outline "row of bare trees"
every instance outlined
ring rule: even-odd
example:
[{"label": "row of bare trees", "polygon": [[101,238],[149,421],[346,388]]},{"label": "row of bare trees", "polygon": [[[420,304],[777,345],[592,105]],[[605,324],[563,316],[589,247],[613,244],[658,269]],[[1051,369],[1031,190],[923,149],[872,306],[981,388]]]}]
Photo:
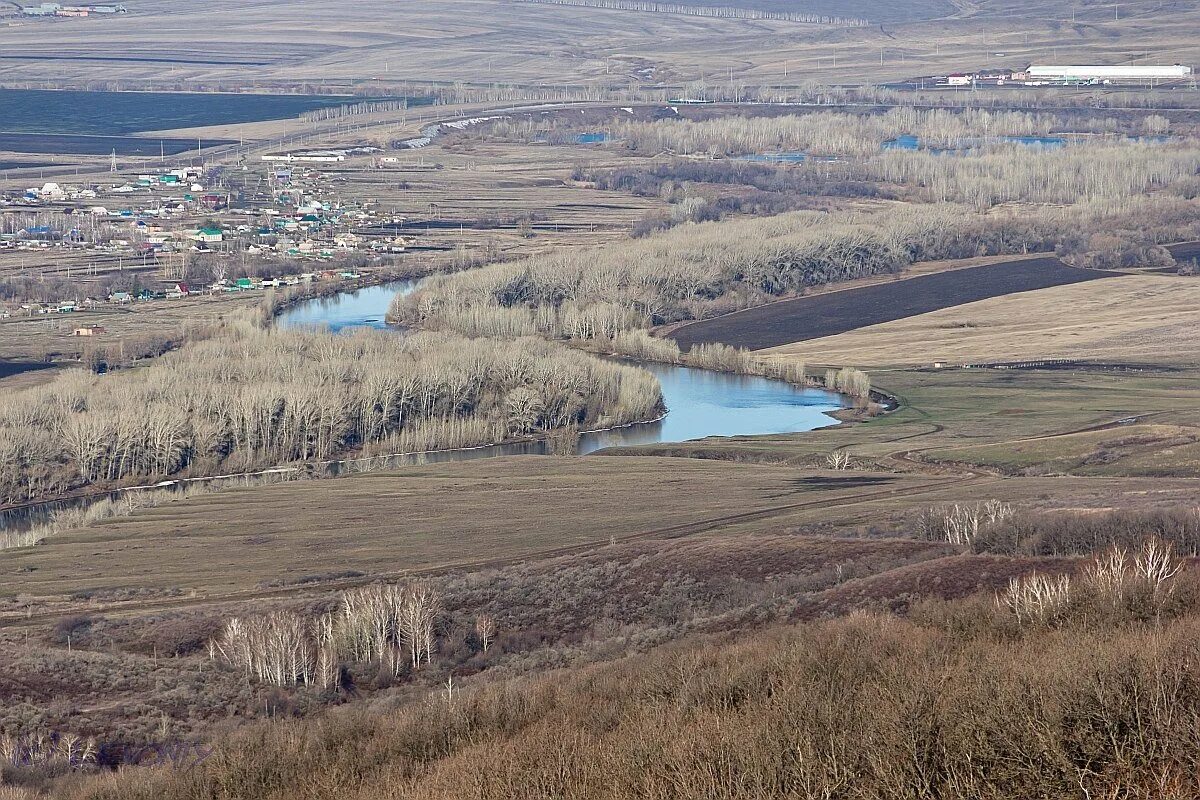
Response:
[{"label": "row of bare trees", "polygon": [[[407,663],[414,670],[431,661],[437,645],[437,623],[443,609],[439,591],[427,582],[413,581],[402,584],[377,584],[344,592],[337,610],[314,618],[289,610],[276,610],[263,615],[231,618],[209,646],[210,659],[218,657],[245,673],[248,678],[277,686],[305,684],[336,689],[341,663],[375,663],[397,676]],[[475,627],[481,648],[486,651],[496,636],[496,621],[489,615],[479,615]]]},{"label": "row of bare trees", "polygon": [[70,769],[81,769],[95,764],[98,750],[95,739],[68,732],[54,735],[41,734],[29,736],[0,735],[0,767],[64,767]]},{"label": "row of bare trees", "polygon": [[824,379],[824,384],[827,389],[856,398],[864,398],[870,395],[870,379],[866,373],[851,367],[845,367],[839,370],[827,369]]},{"label": "row of bare trees", "polygon": [[1011,519],[1016,512],[1012,505],[994,498],[976,504],[956,503],[951,506],[925,509],[917,518],[918,533],[925,539],[964,546],[972,546],[985,529]]},{"label": "row of bare trees", "polygon": [[704,316],[726,296],[747,295],[744,305],[805,287],[900,270],[918,253],[962,250],[949,242],[966,228],[961,210],[946,205],[922,209],[892,209],[886,214],[796,212],[769,218],[691,225],[629,243],[583,251],[554,252],[517,262],[494,264],[469,272],[427,278],[418,292],[395,301],[390,318],[481,335],[524,335],[535,332],[573,338],[611,338],[627,328]]},{"label": "row of bare trees", "polygon": [[[792,212],[771,217],[691,224],[630,242],[584,250],[562,251],[426,279],[419,291],[395,301],[388,318],[426,328],[449,329],[473,336],[512,337],[537,334],[574,339],[613,339],[626,329],[707,317],[767,302],[773,298],[817,286],[861,277],[898,272],[918,261],[1046,251],[1068,243],[1086,250],[1087,242],[1078,242],[1081,231],[1106,230],[1113,234],[1113,247],[1121,247],[1127,232],[1140,242],[1179,241],[1200,233],[1200,204],[1181,198],[1139,198],[1116,201],[1095,201],[1067,207],[976,214],[968,207],[949,203],[902,207],[873,212]],[[1178,164],[1151,168],[1164,179],[1185,169]],[[1102,166],[1081,167],[1098,182],[1104,182]],[[1040,179],[1051,185],[1055,179],[1049,172]]]},{"label": "row of bare trees", "polygon": [[926,151],[911,152],[893,151],[878,155],[860,164],[859,178],[911,187],[919,198],[934,202],[962,202],[980,212],[1009,202],[1060,204],[1122,200],[1173,187],[1190,196],[1195,194],[1197,172],[1200,168],[1200,149],[1186,143],[1181,145],[1097,143],[1056,149],[1007,147],[954,158]]},{"label": "row of bare trees", "polygon": [[1184,563],[1176,556],[1173,544],[1158,538],[1148,538],[1135,550],[1114,546],[1094,557],[1077,580],[1068,574],[1052,575],[1037,572],[1011,579],[1007,588],[997,596],[997,604],[1010,610],[1021,623],[1046,623],[1060,621],[1080,591],[1091,593],[1113,608],[1118,609],[1131,602],[1146,601],[1151,608],[1160,609],[1175,591],[1175,579],[1181,572]]},{"label": "row of bare trees", "polygon": [[644,370],[601,360],[540,339],[509,341],[469,339],[447,332],[408,335],[363,331],[352,335],[262,330],[234,324],[214,338],[186,345],[139,370],[95,376],[81,370],[69,372],[49,385],[10,395],[0,407],[0,499],[17,500],[75,485],[179,474],[212,474],[300,460],[326,459],[373,442],[417,443],[424,450],[488,443],[566,427],[603,427],[654,418],[662,405],[657,379]]},{"label": "row of bare trees", "polygon": [[817,25],[863,27],[870,25],[867,19],[782,11],[774,11],[745,7],[657,2],[656,0],[509,0],[509,2],[550,5],[584,7],[652,13],[662,13],[730,19],[771,20],[791,21]]},{"label": "row of bare trees", "polygon": [[[701,120],[669,119],[652,121],[622,120],[612,127],[614,139],[637,151],[654,154],[666,151],[681,154],[731,155],[782,152],[802,152],[810,155],[867,157],[877,154],[884,143],[902,136],[917,136],[922,146],[938,149],[966,147],[996,137],[1045,135],[1062,129],[1067,122],[1055,114],[1010,111],[926,109],[899,106],[881,114],[825,111],[798,115],[772,116],[724,116]],[[1117,131],[1116,122],[1100,118],[1084,120],[1070,119],[1071,130],[1101,133]]]}]

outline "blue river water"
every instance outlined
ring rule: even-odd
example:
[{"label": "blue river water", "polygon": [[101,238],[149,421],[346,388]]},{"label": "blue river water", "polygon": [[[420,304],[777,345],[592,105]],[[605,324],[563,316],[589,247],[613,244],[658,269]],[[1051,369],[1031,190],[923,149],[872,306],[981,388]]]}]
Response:
[{"label": "blue river water", "polygon": [[[691,441],[708,437],[746,436],[803,432],[834,423],[827,413],[846,406],[838,394],[756,376],[742,376],[674,365],[640,362],[636,365],[657,375],[668,411],[663,420],[583,435],[576,450],[582,454],[608,447]],[[324,326],[333,332],[356,326],[386,328],[384,317],[394,296],[416,290],[417,282],[405,281],[306,301],[284,312],[276,322],[282,327]],[[517,453],[542,452],[546,446],[540,442],[445,454],[447,459],[472,458]]]},{"label": "blue river water", "polygon": [[[672,365],[636,362],[658,377],[668,412],[661,420],[582,434],[571,452],[581,455],[612,447],[692,441],[704,438],[796,433],[830,425],[835,421],[827,414],[845,406],[844,398],[833,393],[755,376],[742,376]],[[335,332],[355,327],[387,328],[384,317],[394,296],[415,290],[416,281],[404,281],[305,301],[285,311],[276,321],[281,328],[323,327]],[[331,476],[346,472],[385,469],[404,465],[461,461],[500,456],[563,453],[549,441],[538,440],[472,448],[341,461],[303,466],[284,465],[267,473],[216,479],[191,479],[198,482],[239,485],[280,478],[270,473],[299,473],[315,467],[318,473]],[[0,511],[0,530],[25,530],[34,525],[49,522],[57,511],[87,506],[101,499],[121,497],[122,490],[91,496],[48,501],[24,507]],[[191,481],[168,481],[158,485],[165,489],[180,489]]]}]

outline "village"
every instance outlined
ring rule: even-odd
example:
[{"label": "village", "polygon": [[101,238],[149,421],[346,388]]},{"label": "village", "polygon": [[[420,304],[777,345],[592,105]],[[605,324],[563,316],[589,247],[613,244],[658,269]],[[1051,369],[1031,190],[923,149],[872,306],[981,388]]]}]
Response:
[{"label": "village", "polygon": [[118,177],[121,182],[81,185],[47,181],[36,187],[0,194],[0,269],[6,282],[0,317],[64,314],[114,305],[170,300],[201,294],[226,294],[361,278],[363,270],[388,265],[409,246],[407,239],[394,233],[405,221],[368,200],[349,202],[330,199],[329,179],[319,172],[273,164],[255,172],[212,166],[184,166]]}]

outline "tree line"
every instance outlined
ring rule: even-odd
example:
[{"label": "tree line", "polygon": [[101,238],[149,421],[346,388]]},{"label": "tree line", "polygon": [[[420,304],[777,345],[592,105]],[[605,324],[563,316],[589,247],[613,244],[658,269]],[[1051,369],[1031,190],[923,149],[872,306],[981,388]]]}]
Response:
[{"label": "tree line", "polygon": [[[670,118],[652,121],[616,120],[612,126],[612,137],[631,149],[652,154],[666,151],[680,154],[733,155],[796,151],[812,155],[835,156],[867,156],[878,153],[884,143],[902,136],[917,136],[923,148],[962,148],[990,137],[1046,135],[1062,129],[1066,122],[1055,114],[979,109],[950,110],[897,107],[882,113],[823,112],[777,116],[753,116],[733,115],[702,119]],[[1117,124],[1108,119],[1071,119],[1071,130],[1085,132],[1113,132]]]},{"label": "tree line", "polygon": [[[276,686],[313,685],[325,689],[340,689],[343,662],[371,663],[395,676],[407,665],[413,670],[430,661],[437,644],[436,628],[442,605],[439,591],[429,583],[412,581],[402,584],[382,583],[343,592],[336,610],[315,616],[279,609],[264,614],[228,618],[220,634],[209,642],[209,659],[220,658],[252,679]],[[486,638],[494,637],[494,624],[488,623]]]},{"label": "tree line", "polygon": [[1200,226],[1199,209],[1190,200],[1137,198],[1117,204],[1093,203],[1069,207],[980,215],[956,204],[892,207],[876,212],[793,212],[772,217],[691,224],[630,242],[582,250],[546,254],[451,275],[431,276],[413,295],[395,299],[389,318],[425,327],[449,329],[472,335],[511,337],[537,334],[574,339],[611,339],[624,330],[706,317],[764,303],[775,297],[803,292],[807,288],[866,276],[896,273],[918,261],[1051,251],[1067,242],[1085,250],[1080,231],[1101,230],[1152,242],[1185,238]]},{"label": "tree line", "polygon": [[397,437],[416,431],[423,449],[485,444],[572,426],[595,428],[649,419],[658,415],[662,396],[656,378],[643,370],[608,362],[537,339],[507,341],[470,339],[448,332],[407,335],[365,330],[348,335],[258,329],[248,324],[232,324],[217,335],[162,356],[141,369],[100,375],[74,369],[50,384],[10,395],[0,407],[0,497],[6,502],[33,498],[79,486],[175,475],[203,475],[294,461],[323,459],[376,442],[406,443]]}]

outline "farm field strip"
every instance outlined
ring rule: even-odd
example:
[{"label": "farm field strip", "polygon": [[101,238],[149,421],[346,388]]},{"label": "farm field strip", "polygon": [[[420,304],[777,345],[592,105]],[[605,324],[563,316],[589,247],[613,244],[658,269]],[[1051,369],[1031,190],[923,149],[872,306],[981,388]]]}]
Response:
[{"label": "farm field strip", "polygon": [[753,350],[760,350],[833,335],[995,297],[1116,276],[1120,273],[1075,269],[1052,257],[1010,261],[913,277],[852,289],[781,301],[715,318],[691,323],[675,329],[669,335],[685,349],[700,343],[717,342]]}]

